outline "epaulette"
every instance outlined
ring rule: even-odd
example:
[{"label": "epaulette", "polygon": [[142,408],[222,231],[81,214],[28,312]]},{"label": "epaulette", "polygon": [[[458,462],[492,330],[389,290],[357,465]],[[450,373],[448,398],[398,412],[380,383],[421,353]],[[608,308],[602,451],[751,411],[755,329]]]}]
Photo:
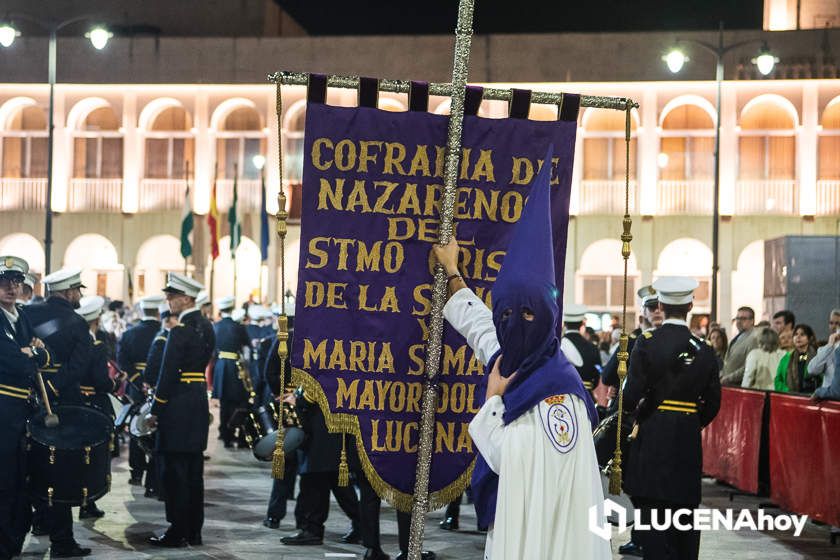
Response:
[{"label": "epaulette", "polygon": [[159,336],[155,338],[154,341],[166,341],[166,337],[162,336]]},{"label": "epaulette", "polygon": [[644,331],[642,334],[643,337],[648,339],[652,338],[653,334],[651,331]]}]

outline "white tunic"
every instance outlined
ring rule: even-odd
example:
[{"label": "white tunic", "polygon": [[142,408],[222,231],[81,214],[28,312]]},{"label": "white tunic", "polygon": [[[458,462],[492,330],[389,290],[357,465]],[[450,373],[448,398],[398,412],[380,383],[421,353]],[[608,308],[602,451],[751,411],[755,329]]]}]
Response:
[{"label": "white tunic", "polygon": [[[588,530],[589,507],[602,505],[604,499],[586,406],[578,397],[566,394],[547,398],[508,425],[503,424],[504,405],[500,396],[494,396],[485,403],[470,424],[469,433],[490,468],[500,476],[495,521],[487,536],[485,559],[607,560],[611,558],[610,544]],[[479,298],[469,290],[463,289],[454,294],[444,308],[444,316],[465,339],[483,364],[499,349],[491,313]]]}]

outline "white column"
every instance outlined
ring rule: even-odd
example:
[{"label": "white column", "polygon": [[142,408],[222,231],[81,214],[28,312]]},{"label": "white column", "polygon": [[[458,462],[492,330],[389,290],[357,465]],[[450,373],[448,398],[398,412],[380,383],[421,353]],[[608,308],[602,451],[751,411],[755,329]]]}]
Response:
[{"label": "white column", "polygon": [[[281,183],[278,158],[278,144],[280,140],[276,111],[276,88],[266,88],[266,103],[267,127],[269,131],[268,137],[265,169],[267,186],[267,210],[269,214],[275,214],[277,210],[277,196]],[[278,286],[277,269],[279,265],[275,248],[278,241],[274,227],[270,227],[268,257],[267,261],[268,277],[264,290],[270,301],[280,302],[283,294],[277,294]],[[274,220],[269,218],[269,225],[274,226]]]},{"label": "white column", "polygon": [[[62,212],[66,211],[68,204],[69,181],[72,176],[73,150],[73,142],[70,132],[66,128],[66,108],[65,95],[60,86],[56,85],[54,100],[54,132],[52,189],[51,200],[52,210],[56,212]],[[55,263],[55,254],[52,259]]]},{"label": "white column", "polygon": [[582,179],[584,141],[582,137],[584,132],[583,128],[579,127],[577,131],[575,145],[575,154],[574,158],[570,197],[570,216],[577,216],[580,212],[581,183]]},{"label": "white column", "polygon": [[209,95],[207,91],[200,88],[196,96],[194,120],[195,126],[195,162],[194,211],[198,214],[205,214],[209,211],[211,187],[214,177],[215,153],[213,143],[213,137],[209,129],[210,114],[209,109]]},{"label": "white column", "polygon": [[817,196],[818,137],[819,123],[819,93],[817,84],[805,82],[803,86],[802,111],[802,122],[797,133],[796,142],[796,175],[799,192],[799,211],[800,215],[814,216],[816,214]]},{"label": "white column", "polygon": [[722,89],[721,110],[720,165],[720,193],[719,198],[720,214],[724,216],[734,215],[737,183],[738,138],[737,133],[738,128],[737,109],[737,97],[734,84],[724,83]]},{"label": "white column", "polygon": [[123,171],[122,212],[127,213],[136,213],[139,208],[139,185],[141,170],[142,154],[140,150],[142,143],[138,135],[137,124],[138,115],[137,106],[137,95],[133,90],[124,94],[123,103],[122,129],[123,135]]},{"label": "white column", "polygon": [[640,105],[641,123],[642,128],[637,139],[638,153],[637,164],[640,213],[646,216],[656,215],[656,199],[658,171],[657,166],[657,158],[659,150],[658,127],[658,116],[657,93],[654,87],[645,88],[642,101]]}]

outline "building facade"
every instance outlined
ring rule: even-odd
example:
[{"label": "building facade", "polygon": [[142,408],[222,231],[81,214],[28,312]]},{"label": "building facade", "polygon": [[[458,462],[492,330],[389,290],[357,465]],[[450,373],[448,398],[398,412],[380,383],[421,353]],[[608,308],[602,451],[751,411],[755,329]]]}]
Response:
[{"label": "building facade", "polygon": [[[253,165],[253,155],[266,155],[267,210],[273,214],[282,177],[277,158],[279,140],[284,155],[282,183],[293,219],[299,216],[305,95],[303,88],[283,87],[283,111],[277,123],[275,88],[240,72],[238,79],[202,60],[184,69],[185,86],[156,74],[158,56],[134,54],[138,74],[127,80],[123,68],[113,70],[122,82],[109,82],[107,68],[78,70],[88,83],[61,83],[56,87],[52,206],[55,213],[51,267],[83,266],[86,284],[98,293],[120,299],[134,299],[160,289],[166,272],[187,270],[206,283],[212,276],[215,294],[232,292],[234,275],[224,216],[237,183],[244,238],[236,256],[237,298],[278,298],[280,262],[274,234],[267,262],[261,263],[258,243],[262,200],[260,173]],[[763,312],[763,241],[788,234],[838,235],[840,211],[840,82],[829,78],[791,78],[795,65],[782,63],[771,81],[753,79],[745,51],[731,55],[721,103],[720,245],[719,316],[725,320],[742,304]],[[492,36],[475,40],[479,70],[470,76],[484,85],[631,97],[641,105],[633,114],[629,169],[634,238],[630,262],[631,290],[664,274],[690,275],[700,280],[696,313],[709,311],[714,161],[715,83],[709,81],[668,79],[657,56],[638,68],[638,80],[611,81],[609,68],[577,70],[578,60],[568,62],[581,81],[557,80],[563,70],[536,67],[532,60],[516,71],[508,60],[518,52],[526,59],[544,55],[552,36],[524,36],[516,53],[502,48],[510,38]],[[618,313],[622,299],[620,235],[624,200],[625,155],[624,116],[616,111],[586,109],[579,120],[566,273],[566,301],[576,300],[601,313]],[[38,273],[44,270],[44,212],[46,196],[47,85],[27,83],[26,55],[14,65],[13,81],[0,85],[0,252],[23,255]],[[392,39],[389,52],[412,61],[406,75],[395,76],[390,60],[377,63],[373,55],[382,38],[355,38],[358,60],[341,72],[411,78],[440,76],[451,48],[436,37]],[[310,70],[332,70],[346,55],[331,56],[342,43],[294,57],[303,41],[315,49],[326,39],[268,39],[260,52],[250,51],[246,60],[288,52],[289,69],[311,63]],[[782,51],[794,53],[798,43],[817,56],[806,63],[816,77],[835,72],[823,31],[778,34]],[[193,256],[186,264],[179,253],[180,218],[187,186],[196,221]],[[598,35],[610,42],[633,40],[629,50],[661,53],[674,34]],[[211,262],[205,221],[214,185],[222,226],[221,256]],[[286,288],[296,289],[299,227],[292,226],[286,241]],[[508,114],[505,103],[484,101],[479,115],[497,119]],[[328,103],[349,106],[356,104],[355,91],[330,90]],[[379,106],[385,110],[406,110],[405,96],[383,94]],[[557,110],[548,106],[532,106],[530,119],[555,119]],[[69,82],[83,47],[70,41]],[[432,98],[429,111],[448,113],[448,99]],[[34,43],[24,47],[31,63],[39,57]],[[435,53],[428,59],[408,56],[413,49]],[[198,83],[202,69],[219,83]]]}]

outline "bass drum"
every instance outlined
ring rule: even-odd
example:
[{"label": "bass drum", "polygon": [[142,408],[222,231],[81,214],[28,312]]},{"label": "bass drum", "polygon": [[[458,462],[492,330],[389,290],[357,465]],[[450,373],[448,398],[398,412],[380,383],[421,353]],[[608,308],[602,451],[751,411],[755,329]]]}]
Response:
[{"label": "bass drum", "polygon": [[45,411],[40,411],[27,422],[28,491],[31,496],[50,505],[56,503],[74,506],[82,506],[105,495],[110,489],[111,477],[111,447],[113,443],[113,420],[103,412],[89,407],[64,405],[53,409],[61,422],[57,427],[47,428],[44,423]]},{"label": "bass drum", "polygon": [[[605,469],[612,458],[616,447],[616,442],[618,423],[618,412],[615,412],[602,420],[594,431],[593,436],[598,464],[601,469]],[[625,412],[622,417],[621,449],[623,458],[622,463],[627,465],[628,453],[630,447],[628,437],[633,429],[633,417]]]}]

